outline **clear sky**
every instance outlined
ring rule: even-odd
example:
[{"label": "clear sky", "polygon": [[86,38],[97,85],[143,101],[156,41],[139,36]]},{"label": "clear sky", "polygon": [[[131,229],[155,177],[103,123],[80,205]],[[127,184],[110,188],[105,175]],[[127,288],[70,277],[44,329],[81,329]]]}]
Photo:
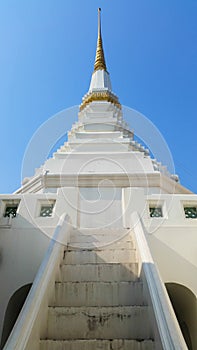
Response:
[{"label": "clear sky", "polygon": [[[197,6],[197,0],[65,0],[0,0],[0,115],[1,121],[0,136],[1,164],[0,193],[10,193],[17,189],[21,182],[21,166],[24,154],[29,141],[39,126],[56,113],[64,109],[81,103],[82,96],[87,92],[94,63],[97,34],[97,8],[102,7],[102,31],[106,62],[112,81],[113,90],[118,96],[122,104],[140,111],[154,123],[163,135],[173,155],[176,170],[183,185],[197,193],[197,163],[196,159],[197,147]],[[65,133],[71,124],[65,125]]]}]

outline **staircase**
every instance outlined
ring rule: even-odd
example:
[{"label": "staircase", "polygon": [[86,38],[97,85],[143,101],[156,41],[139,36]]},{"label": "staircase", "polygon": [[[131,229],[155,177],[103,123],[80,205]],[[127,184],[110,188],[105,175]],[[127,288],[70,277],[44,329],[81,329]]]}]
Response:
[{"label": "staircase", "polygon": [[92,230],[74,231],[71,236],[70,243],[65,251],[61,267],[61,279],[55,283],[54,301],[48,309],[47,339],[40,340],[40,350],[94,350],[98,349],[109,350],[137,350],[154,349],[154,342],[148,314],[148,307],[144,301],[143,294],[143,283],[138,277],[138,265],[135,248],[130,233],[125,230]]}]

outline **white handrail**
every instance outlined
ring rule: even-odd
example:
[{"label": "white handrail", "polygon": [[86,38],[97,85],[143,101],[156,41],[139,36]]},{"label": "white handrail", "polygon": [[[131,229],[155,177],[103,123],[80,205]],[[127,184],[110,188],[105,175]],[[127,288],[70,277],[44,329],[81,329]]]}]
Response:
[{"label": "white handrail", "polygon": [[59,269],[60,262],[62,258],[64,247],[68,242],[71,227],[68,215],[64,214],[61,217],[55,230],[48,249],[37,273],[31,289],[28,295],[25,303],[14,327],[3,349],[6,350],[20,350],[35,349],[39,347],[38,343],[41,335],[43,325],[43,321],[46,321],[48,303],[51,297],[51,286],[55,284],[55,280]]},{"label": "white handrail", "polygon": [[168,295],[165,287],[160,277],[158,270],[155,265],[145,236],[144,230],[139,214],[135,211],[131,216],[131,226],[133,230],[134,234],[134,238],[139,259],[139,273],[144,281],[143,281],[146,285],[149,297],[149,300],[152,306],[157,328],[157,332],[159,336],[159,339],[155,339],[156,341],[156,348],[166,350],[184,350],[188,349],[182,334]]}]

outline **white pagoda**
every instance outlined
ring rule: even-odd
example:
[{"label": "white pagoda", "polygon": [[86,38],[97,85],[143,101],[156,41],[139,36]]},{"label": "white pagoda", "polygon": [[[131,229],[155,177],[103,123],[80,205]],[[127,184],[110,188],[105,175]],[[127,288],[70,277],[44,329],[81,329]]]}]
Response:
[{"label": "white pagoda", "polygon": [[197,196],[180,184],[177,176],[168,172],[166,168],[152,159],[147,149],[138,143],[123,117],[123,110],[118,98],[113,92],[109,73],[106,66],[102,41],[99,8],[98,15],[98,36],[95,63],[89,89],[83,98],[79,109],[78,120],[68,133],[68,140],[38,169],[33,176],[24,180],[21,187],[13,194],[0,195],[0,319],[1,349],[12,350],[32,349],[48,350],[141,349],[197,349],[197,311],[196,306],[197,282]]}]

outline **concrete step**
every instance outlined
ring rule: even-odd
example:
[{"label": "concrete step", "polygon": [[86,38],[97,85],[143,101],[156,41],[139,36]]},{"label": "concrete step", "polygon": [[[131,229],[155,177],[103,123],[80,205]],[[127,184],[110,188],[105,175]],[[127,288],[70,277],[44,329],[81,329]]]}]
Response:
[{"label": "concrete step", "polygon": [[140,341],[129,339],[123,339],[103,340],[95,339],[85,340],[82,339],[78,340],[41,340],[40,345],[40,350],[102,350],[155,350],[154,342],[151,340],[140,340]]},{"label": "concrete step", "polygon": [[81,247],[79,246],[85,247],[89,247],[87,246],[94,247],[99,247],[104,246],[110,244],[121,242],[132,241],[131,235],[129,233],[128,235],[128,230],[121,229],[119,230],[115,230],[109,229],[105,230],[93,229],[85,229],[81,230],[73,230],[70,237],[70,246],[74,246]]},{"label": "concrete step", "polygon": [[[80,250],[78,249],[87,249],[91,250],[104,249],[108,249],[108,247],[112,245],[112,250],[114,246],[114,249],[118,248],[116,241],[115,243],[110,241],[111,242],[105,241],[96,241],[94,240],[90,242],[73,242],[75,243],[70,242],[67,247],[71,250],[71,249],[75,250],[74,249]],[[135,247],[133,245],[131,242],[131,249]],[[125,248],[126,249],[124,245],[123,248]],[[121,246],[120,249],[122,248]],[[130,248],[129,246],[128,249]]]},{"label": "concrete step", "polygon": [[118,228],[119,229],[113,228],[78,228],[74,228],[71,233],[71,235],[75,236],[76,235],[91,235],[89,236],[95,235],[100,236],[98,235],[113,236],[120,236],[124,237],[125,236],[129,236],[130,229]]},{"label": "concrete step", "polygon": [[114,335],[118,339],[148,339],[152,338],[152,334],[148,314],[148,306],[119,306],[117,307],[49,307],[48,318],[48,323],[47,338],[55,340],[76,339],[113,339]]},{"label": "concrete step", "polygon": [[55,297],[54,301],[53,306],[75,306],[73,307],[82,306],[101,306],[140,305],[144,305],[143,296],[143,286],[142,282],[68,282],[62,283],[60,282],[55,284]]},{"label": "concrete step", "polygon": [[71,265],[69,264],[61,266],[61,280],[59,281],[66,282],[85,282],[90,281],[88,282],[96,281],[109,282],[132,281],[139,281],[138,274],[138,263],[103,263],[105,264],[97,263],[94,264],[89,264],[79,265],[81,264]]},{"label": "concrete step", "polygon": [[127,240],[131,240],[131,235],[127,233],[123,233],[119,231],[115,232],[113,231],[107,232],[103,231],[95,232],[74,232],[72,231],[70,235],[71,242],[73,240],[80,239],[84,240],[89,238],[90,240],[93,236],[93,238],[101,239],[104,237],[108,237],[113,240],[123,240],[121,239]]},{"label": "concrete step", "polygon": [[130,240],[126,239],[124,239],[108,243],[100,244],[100,240],[99,243],[99,245],[97,241],[88,236],[83,236],[81,237],[75,237],[68,245],[68,249],[84,249],[82,248],[89,249],[97,249],[97,245],[99,249],[100,247],[104,249],[134,249],[134,242]]},{"label": "concrete step", "polygon": [[110,249],[94,250],[90,250],[83,249],[79,250],[66,250],[64,255],[63,264],[76,264],[97,263],[102,263],[106,262],[111,263],[117,263],[136,262],[136,251],[133,249]]}]

